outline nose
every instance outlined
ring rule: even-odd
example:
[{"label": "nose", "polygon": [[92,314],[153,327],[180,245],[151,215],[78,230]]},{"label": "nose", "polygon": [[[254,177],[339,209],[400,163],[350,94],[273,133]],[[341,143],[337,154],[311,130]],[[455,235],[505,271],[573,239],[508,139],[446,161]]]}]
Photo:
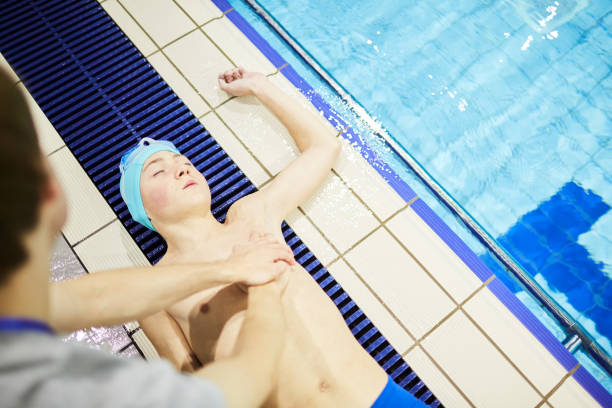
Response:
[{"label": "nose", "polygon": [[188,165],[186,164],[180,164],[178,170],[176,174],[177,178],[180,178],[186,175],[190,175],[190,170]]}]

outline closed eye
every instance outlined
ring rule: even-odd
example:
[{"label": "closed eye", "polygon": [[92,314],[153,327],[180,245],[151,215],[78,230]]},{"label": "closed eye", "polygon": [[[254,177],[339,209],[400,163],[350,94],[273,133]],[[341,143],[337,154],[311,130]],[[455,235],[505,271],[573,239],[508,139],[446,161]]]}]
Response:
[{"label": "closed eye", "polygon": [[153,175],[154,177],[163,172],[164,172],[163,168],[162,170],[160,170],[154,173]]}]

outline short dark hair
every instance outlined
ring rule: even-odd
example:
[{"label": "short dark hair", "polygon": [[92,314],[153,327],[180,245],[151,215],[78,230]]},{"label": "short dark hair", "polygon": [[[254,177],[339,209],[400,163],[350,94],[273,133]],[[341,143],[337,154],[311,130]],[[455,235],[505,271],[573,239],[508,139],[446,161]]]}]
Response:
[{"label": "short dark hair", "polygon": [[11,78],[4,70],[0,68],[0,191],[3,196],[0,200],[0,284],[6,283],[13,271],[27,261],[28,254],[23,241],[25,234],[33,230],[39,222],[39,211],[47,176],[42,160],[42,155],[37,136],[25,97]]}]

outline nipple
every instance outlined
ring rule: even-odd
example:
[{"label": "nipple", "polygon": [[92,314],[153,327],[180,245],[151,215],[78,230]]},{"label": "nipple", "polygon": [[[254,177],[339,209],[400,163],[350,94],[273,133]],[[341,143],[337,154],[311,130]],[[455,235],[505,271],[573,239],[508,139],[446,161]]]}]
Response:
[{"label": "nipple", "polygon": [[208,313],[209,309],[209,305],[207,303],[203,303],[205,304],[202,304],[200,308],[200,312],[204,314],[207,313]]}]

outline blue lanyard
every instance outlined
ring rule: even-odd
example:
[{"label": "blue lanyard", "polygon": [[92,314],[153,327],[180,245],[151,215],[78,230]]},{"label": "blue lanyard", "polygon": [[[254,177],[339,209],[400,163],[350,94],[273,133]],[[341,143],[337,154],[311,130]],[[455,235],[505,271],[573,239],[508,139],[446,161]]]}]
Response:
[{"label": "blue lanyard", "polygon": [[0,317],[0,332],[13,332],[36,331],[45,333],[50,334],[54,334],[54,330],[47,324],[41,321],[26,318],[12,317]]}]

